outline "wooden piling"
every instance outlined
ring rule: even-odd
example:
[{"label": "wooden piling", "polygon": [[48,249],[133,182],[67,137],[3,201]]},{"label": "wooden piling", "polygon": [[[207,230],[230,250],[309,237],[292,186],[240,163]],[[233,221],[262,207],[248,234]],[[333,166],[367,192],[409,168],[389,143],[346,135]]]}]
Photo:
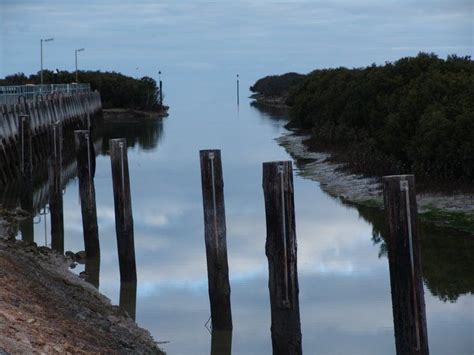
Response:
[{"label": "wooden piling", "polygon": [[232,320],[230,294],[231,293],[228,274],[227,248],[226,239],[226,230],[223,182],[223,177],[220,150],[200,150],[200,156],[203,202],[205,233],[205,239],[208,275],[208,285],[211,308],[212,330],[232,330]]},{"label": "wooden piling", "polygon": [[273,354],[277,355],[302,354],[302,340],[298,297],[299,291],[297,269],[297,247],[295,227],[292,163],[287,161],[269,162],[263,164],[263,185],[265,204],[267,237],[266,242],[266,251],[269,267],[269,285],[271,309],[271,326]]},{"label": "wooden piling", "polygon": [[20,149],[19,164],[21,188],[20,198],[22,210],[23,209],[31,213],[33,210],[33,202],[32,198],[33,192],[32,169],[32,148],[31,125],[30,117],[27,115],[20,115],[18,121],[19,143]]},{"label": "wooden piling", "polygon": [[49,199],[49,206],[51,218],[51,248],[60,252],[60,253],[64,253],[64,230],[63,207],[62,182],[62,127],[61,123],[56,123],[51,127],[52,146],[50,152],[51,156],[49,160],[49,184],[50,188]]},{"label": "wooden piling", "polygon": [[130,187],[126,140],[122,138],[118,139],[111,139],[109,142],[112,172],[114,197],[116,230],[120,271],[120,277],[122,282],[132,282],[136,281],[136,269],[134,239],[134,234]]},{"label": "wooden piling", "polygon": [[132,319],[136,321],[136,304],[137,288],[137,284],[136,280],[131,282],[120,282],[120,286],[119,307],[127,312]]},{"label": "wooden piling", "polygon": [[22,238],[22,240],[28,242],[33,243],[34,241],[34,225],[33,216],[30,216],[26,218],[19,222],[19,227],[21,232]]},{"label": "wooden piling", "polygon": [[392,302],[397,355],[413,354],[418,355],[429,355],[424,296],[422,277],[420,252],[417,227],[417,210],[415,184],[414,175],[400,175],[383,177],[385,212],[389,231],[388,242],[388,253],[392,295]]},{"label": "wooden piling", "polygon": [[83,226],[85,249],[87,258],[93,258],[100,257],[100,250],[98,230],[94,183],[91,168],[91,161],[93,152],[90,149],[90,139],[89,132],[84,130],[77,130],[75,133],[75,143],[76,149],[78,170],[79,188]]},{"label": "wooden piling", "polygon": [[210,355],[231,355],[232,351],[232,331],[221,331],[213,330],[211,336],[211,350]]},{"label": "wooden piling", "polygon": [[[86,275],[85,280],[86,281],[93,285],[96,289],[99,289],[100,273],[100,255],[99,255],[92,257],[86,257],[88,256],[86,254],[85,267],[85,271]],[[86,253],[87,254],[87,250]]]}]

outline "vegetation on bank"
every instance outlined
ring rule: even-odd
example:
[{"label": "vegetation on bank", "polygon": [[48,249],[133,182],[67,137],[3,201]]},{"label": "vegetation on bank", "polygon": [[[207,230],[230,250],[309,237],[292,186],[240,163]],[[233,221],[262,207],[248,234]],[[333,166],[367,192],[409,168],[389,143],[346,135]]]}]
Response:
[{"label": "vegetation on bank", "polygon": [[474,176],[474,64],[470,57],[449,56],[443,60],[432,54],[420,53],[417,57],[409,57],[379,66],[375,64],[365,68],[348,69],[343,68],[316,70],[300,79],[290,74],[294,79],[288,88],[288,75],[267,77],[258,81],[250,90],[264,96],[272,96],[276,92],[289,93],[286,103],[289,107],[293,126],[309,129],[313,132],[315,144],[337,147],[337,156],[360,172],[376,175],[415,173],[418,180],[431,180],[473,183]]},{"label": "vegetation on bank", "polygon": [[[162,110],[159,98],[159,88],[156,81],[152,78],[146,76],[139,79],[131,77],[115,72],[87,71],[78,71],[78,77],[79,81],[85,83],[91,83],[91,90],[98,90],[101,94],[103,108],[121,108],[151,111],[158,111]],[[76,81],[75,72],[64,71],[54,72],[47,70],[43,70],[43,82],[49,84],[63,84],[72,83]],[[40,84],[40,73],[34,74],[27,76],[23,73],[17,73],[6,77],[0,80],[0,85],[13,85]]]},{"label": "vegetation on bank", "polygon": [[305,77],[305,75],[292,72],[281,75],[276,75],[268,76],[258,80],[254,85],[250,87],[250,90],[255,93],[260,94],[268,98],[277,97],[281,97],[285,98],[288,96],[290,88],[300,83]]}]

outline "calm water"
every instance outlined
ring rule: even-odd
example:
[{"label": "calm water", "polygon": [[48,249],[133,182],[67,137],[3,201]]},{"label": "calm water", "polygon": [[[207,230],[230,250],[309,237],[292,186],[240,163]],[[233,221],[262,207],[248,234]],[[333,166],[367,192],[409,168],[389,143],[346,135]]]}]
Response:
[{"label": "calm water", "polygon": [[[161,347],[170,354],[210,354],[212,337],[204,325],[209,317],[199,162],[199,149],[221,148],[224,171],[228,250],[234,328],[232,346],[233,354],[271,354],[271,347],[267,260],[265,256],[265,224],[263,194],[261,186],[262,161],[288,160],[289,156],[273,139],[285,132],[284,121],[251,107],[242,89],[240,110],[236,108],[233,79],[220,78],[207,85],[197,79],[177,90],[169,89],[166,99],[171,108],[170,116],[161,123],[150,123],[144,128],[127,125],[108,128],[104,140],[114,137],[127,137],[133,206],[138,279],[136,318],[138,324],[150,330],[156,340],[166,342]],[[317,183],[295,176],[295,194],[302,330],[304,354],[394,354],[395,350],[388,264],[384,251],[382,215],[369,209],[357,209],[343,205],[322,192]],[[422,244],[427,321],[431,354],[473,354],[474,315],[473,237],[423,225]],[[110,162],[108,155],[97,156],[97,168],[95,181],[101,248],[100,291],[118,305],[120,289]],[[77,182],[75,178],[68,185],[64,196],[65,250],[84,250]],[[36,218],[34,228],[36,243],[45,245],[45,220]],[[46,244],[50,244],[48,215]],[[74,271],[83,271],[80,264]],[[249,87],[244,81],[240,88]]]}]

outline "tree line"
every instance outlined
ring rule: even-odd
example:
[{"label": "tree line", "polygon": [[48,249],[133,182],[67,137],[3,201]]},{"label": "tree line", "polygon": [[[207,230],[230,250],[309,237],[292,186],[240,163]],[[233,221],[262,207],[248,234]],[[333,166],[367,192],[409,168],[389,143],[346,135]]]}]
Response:
[{"label": "tree line", "polygon": [[[120,108],[144,110],[159,110],[161,107],[159,97],[159,88],[156,81],[152,78],[147,76],[138,79],[115,72],[87,71],[79,71],[78,76],[81,83],[90,83],[92,90],[98,90],[101,94],[103,108]],[[43,82],[49,84],[65,84],[75,82],[75,72],[43,70]],[[40,72],[36,74],[32,74],[28,76],[23,73],[19,73],[7,76],[0,80],[0,86],[11,85],[40,84]]]},{"label": "tree line", "polygon": [[474,64],[470,57],[449,56],[444,60],[433,54],[421,53],[414,57],[408,57],[384,64],[352,69],[343,68],[316,70],[296,80],[292,85],[285,87],[286,78],[277,76],[261,79],[250,89],[262,95],[274,95],[277,86],[280,93],[288,93],[286,103],[290,108],[291,125],[311,130],[314,143],[321,146],[336,147],[339,157],[361,172],[377,175],[407,173],[415,173],[419,179],[427,179],[474,182]]}]

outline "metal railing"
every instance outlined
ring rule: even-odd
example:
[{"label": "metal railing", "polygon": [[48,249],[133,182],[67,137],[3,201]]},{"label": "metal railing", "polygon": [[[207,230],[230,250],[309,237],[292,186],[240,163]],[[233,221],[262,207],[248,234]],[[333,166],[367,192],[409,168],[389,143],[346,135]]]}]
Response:
[{"label": "metal railing", "polygon": [[86,83],[77,84],[73,83],[71,84],[57,84],[37,85],[27,84],[29,85],[11,86],[0,86],[0,104],[17,104],[20,97],[24,97],[28,101],[33,101],[42,95],[43,97],[48,94],[59,92],[66,94],[72,94],[80,92],[90,92],[90,84]]}]

